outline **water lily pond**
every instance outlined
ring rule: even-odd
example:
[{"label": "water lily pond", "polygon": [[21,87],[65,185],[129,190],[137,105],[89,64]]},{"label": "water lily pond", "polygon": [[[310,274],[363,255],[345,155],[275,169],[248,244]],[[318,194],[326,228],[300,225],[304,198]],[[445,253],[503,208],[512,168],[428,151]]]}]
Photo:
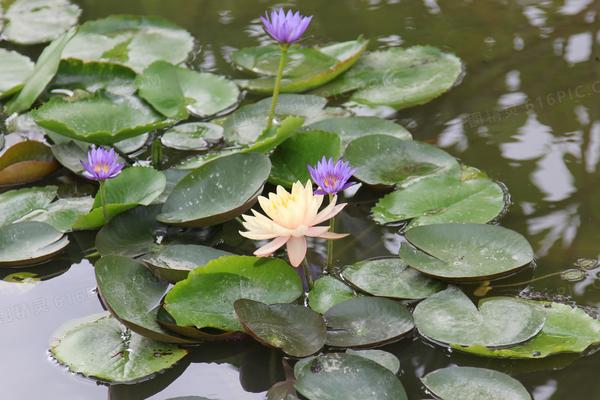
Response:
[{"label": "water lily pond", "polygon": [[490,400],[584,400],[600,398],[600,281],[599,176],[600,148],[600,30],[596,0],[533,1],[351,0],[278,3],[254,0],[127,0],[7,0],[1,4],[0,95],[3,122],[0,137],[0,370],[4,399],[307,400],[393,399]]}]

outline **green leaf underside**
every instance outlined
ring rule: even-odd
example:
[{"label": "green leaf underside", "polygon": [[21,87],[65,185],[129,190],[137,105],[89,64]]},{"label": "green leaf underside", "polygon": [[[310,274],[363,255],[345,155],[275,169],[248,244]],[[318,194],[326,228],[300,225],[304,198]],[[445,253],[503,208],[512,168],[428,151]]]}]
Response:
[{"label": "green leaf underside", "polygon": [[467,281],[492,279],[512,273],[520,269],[533,260],[533,250],[525,238],[517,232],[498,226],[482,224],[437,224],[416,227],[406,232],[406,238],[416,249],[403,242],[400,251],[400,256],[407,264],[425,274],[442,279]]},{"label": "green leaf underside", "polygon": [[467,346],[475,345],[489,347],[502,347],[511,346],[525,342],[539,334],[543,327],[546,320],[546,314],[544,308],[518,298],[504,297],[489,298],[479,303],[479,310],[459,288],[452,286],[447,289],[431,296],[418,304],[414,311],[413,316],[417,329],[422,336],[439,343]]},{"label": "green leaf underside", "polygon": [[434,146],[414,141],[406,140],[386,135],[371,135],[361,137],[354,140],[347,146],[344,157],[354,167],[358,169],[354,176],[361,181],[370,185],[397,185],[443,173],[452,173],[458,175],[459,171],[459,166],[455,158],[444,151]]},{"label": "green leaf underside", "polygon": [[241,299],[247,299],[259,301],[267,304],[284,303],[289,303],[297,299],[302,293],[302,285],[296,272],[286,263],[279,259],[263,259],[255,257],[241,256],[225,256],[208,262],[204,267],[195,269],[189,273],[188,278],[176,284],[167,294],[164,301],[165,308],[180,326],[194,326],[199,329],[206,328],[214,328],[226,331],[243,331],[234,311],[234,301]]},{"label": "green leaf underside", "polygon": [[377,223],[384,224],[411,219],[408,229],[416,226],[443,223],[486,223],[497,217],[505,208],[505,195],[503,190],[499,185],[488,178],[482,173],[469,168],[463,170],[462,178],[451,174],[433,177],[415,182],[399,189],[381,198],[371,210],[373,218]]},{"label": "green leaf underside", "polygon": [[333,306],[340,303],[355,297],[355,295],[352,289],[341,281],[331,276],[323,276],[315,281],[313,286],[308,295],[308,302],[310,307],[315,311],[323,314]]},{"label": "green leaf underside", "polygon": [[414,328],[412,317],[405,305],[390,299],[375,297],[360,296],[335,305],[328,310],[324,315],[328,330],[327,335],[327,345],[338,347],[354,347],[383,345],[400,339]]},{"label": "green leaf underside", "polygon": [[295,385],[296,390],[305,397],[310,400],[370,399],[385,400],[408,400],[407,395],[400,381],[391,371],[371,360],[357,355],[341,353],[332,353],[314,357],[307,358],[300,361],[295,365],[294,372],[297,381]]},{"label": "green leaf underside", "polygon": [[449,367],[431,372],[421,379],[426,388],[437,397],[446,400],[531,400],[531,396],[520,382],[506,374],[487,369],[468,367]]},{"label": "green leaf underside", "polygon": [[357,64],[349,71],[338,79],[316,90],[316,94],[327,96],[332,96],[352,92],[351,100],[358,103],[374,106],[383,105],[389,106],[398,110],[426,103],[446,92],[456,84],[461,77],[463,68],[461,60],[452,54],[442,52],[434,47],[424,46],[416,46],[405,49],[401,48],[392,48],[385,50],[372,52],[361,58]]},{"label": "green leaf underside", "polygon": [[349,266],[343,271],[342,275],[346,281],[359,289],[372,295],[377,296],[401,299],[423,299],[439,291],[444,289],[445,285],[441,282],[432,279],[407,266],[407,264],[399,258],[387,258],[383,259],[378,259],[362,261]]},{"label": "green leaf underside", "polygon": [[58,166],[52,155],[51,148],[41,142],[33,140],[26,140],[14,144],[7,149],[0,157],[0,185],[4,186],[17,185],[29,183],[44,178],[56,170]]},{"label": "green leaf underside", "polygon": [[492,349],[482,346],[461,346],[453,344],[451,346],[458,350],[485,357],[506,358],[542,358],[559,353],[579,353],[583,352],[592,345],[600,343],[600,321],[590,316],[582,309],[559,303],[530,301],[530,303],[544,307],[547,317],[544,326],[539,334],[527,342],[506,349]]},{"label": "green leaf underside", "polygon": [[105,313],[91,317],[86,318],[76,325],[73,323],[70,327],[57,332],[50,348],[52,355],[62,364],[67,366],[71,372],[77,373],[109,383],[132,383],[148,379],[157,373],[171,367],[187,355],[187,351],[174,345],[155,341],[144,337],[132,332],[123,326],[115,319]]}]

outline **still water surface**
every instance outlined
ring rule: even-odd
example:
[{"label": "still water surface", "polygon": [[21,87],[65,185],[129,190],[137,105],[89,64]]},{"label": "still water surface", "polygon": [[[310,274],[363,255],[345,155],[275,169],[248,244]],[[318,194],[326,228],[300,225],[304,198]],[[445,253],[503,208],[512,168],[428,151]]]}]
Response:
[{"label": "still water surface", "polygon": [[[586,0],[543,1],[383,0],[305,0],[285,3],[315,16],[307,42],[347,41],[362,34],[371,39],[371,48],[430,44],[459,55],[466,63],[466,75],[461,85],[427,105],[392,114],[380,109],[377,113],[396,119],[411,131],[415,139],[437,144],[464,162],[487,172],[491,177],[507,184],[513,202],[502,224],[526,235],[537,253],[537,267],[500,283],[517,282],[567,269],[579,258],[598,259],[600,250],[600,1]],[[50,335],[66,321],[102,311],[96,295],[92,266],[81,255],[93,246],[93,234],[73,234],[68,254],[34,271],[45,278],[42,282],[16,283],[0,281],[1,398],[9,400],[36,399],[86,400],[105,399],[168,399],[185,396],[197,396],[212,400],[263,400],[265,391],[281,377],[280,355],[253,344],[206,346],[168,373],[138,385],[106,387],[68,373],[48,358],[47,349]],[[235,76],[227,58],[234,49],[267,42],[256,17],[274,2],[254,0],[81,0],[84,21],[118,13],[162,15],[187,29],[197,38],[202,50],[192,63],[198,68]],[[495,368],[515,376],[529,389],[535,400],[600,400],[600,353],[585,357],[561,356],[535,361],[497,361],[446,352],[414,338],[386,347],[401,359],[401,379],[412,399],[426,398],[418,379],[426,373],[451,364]],[[353,232],[351,238],[336,242],[336,264],[341,265],[365,258],[397,253],[401,240],[396,228],[377,226],[366,217],[374,199],[382,194],[361,190],[355,195],[340,222],[340,231]],[[572,283],[555,276],[491,293],[496,294],[526,292],[569,297],[600,312],[600,280],[593,269],[584,280]],[[237,227],[228,226],[212,235],[211,243],[249,253],[253,245],[232,234]],[[320,243],[308,256],[318,265],[325,250]]]}]

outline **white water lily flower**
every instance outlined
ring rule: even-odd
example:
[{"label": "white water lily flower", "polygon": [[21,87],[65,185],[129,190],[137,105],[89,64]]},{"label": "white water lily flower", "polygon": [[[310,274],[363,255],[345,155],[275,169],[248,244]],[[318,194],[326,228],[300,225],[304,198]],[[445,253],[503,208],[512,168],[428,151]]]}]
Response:
[{"label": "white water lily flower", "polygon": [[256,250],[254,254],[261,257],[269,256],[283,245],[287,245],[288,257],[291,264],[295,267],[299,266],[305,257],[307,250],[306,237],[317,237],[331,240],[343,238],[348,235],[329,232],[329,226],[316,226],[334,217],[345,207],[346,203],[336,204],[337,197],[333,197],[332,201],[319,213],[319,209],[323,201],[323,196],[313,194],[312,184],[309,180],[304,187],[300,181],[294,183],[290,194],[281,186],[277,187],[276,193],[269,193],[269,197],[259,196],[258,201],[266,216],[252,209],[253,216],[243,215],[243,226],[248,230],[238,232],[244,237],[255,240],[265,240],[272,239],[269,243]]}]

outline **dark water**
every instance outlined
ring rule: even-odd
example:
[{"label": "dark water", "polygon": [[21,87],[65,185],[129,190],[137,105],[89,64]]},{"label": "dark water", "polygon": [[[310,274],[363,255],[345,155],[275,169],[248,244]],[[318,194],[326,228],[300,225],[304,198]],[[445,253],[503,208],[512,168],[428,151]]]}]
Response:
[{"label": "dark water", "polygon": [[[537,268],[499,283],[509,284],[567,269],[579,258],[597,259],[600,252],[600,49],[599,1],[587,0],[545,1],[377,0],[312,0],[287,3],[315,16],[308,41],[318,43],[353,39],[361,33],[372,39],[371,48],[430,44],[455,53],[466,62],[466,77],[460,86],[428,105],[401,112],[394,117],[411,131],[416,139],[437,144],[467,164],[480,168],[509,187],[513,203],[501,224],[524,234],[531,242],[537,254]],[[73,234],[69,253],[45,266],[30,270],[45,278],[19,283],[0,281],[1,399],[153,399],[162,400],[182,396],[199,396],[214,400],[262,399],[269,386],[281,377],[280,355],[255,345],[210,345],[202,348],[183,364],[163,375],[142,384],[109,388],[70,374],[50,360],[46,351],[51,334],[66,321],[100,311],[91,265],[81,255],[93,246],[93,234]],[[265,42],[256,17],[274,2],[253,0],[80,0],[85,20],[117,13],[156,14],[176,22],[194,34],[203,50],[193,63],[199,68],[234,74],[226,58],[236,48]],[[452,364],[488,367],[508,372],[524,383],[536,400],[560,399],[577,400],[600,399],[600,355],[562,356],[533,361],[497,361],[450,353],[415,340],[408,339],[386,348],[401,358],[401,378],[412,400],[426,397],[417,378],[432,370]],[[336,242],[337,264],[398,252],[401,239],[393,228],[381,228],[365,218],[376,194],[359,190],[342,218],[340,229],[354,233],[351,239]],[[593,269],[583,281],[567,282],[555,276],[532,283],[526,291],[554,296],[567,296],[600,312],[600,283]],[[216,234],[223,237],[225,246],[250,250],[252,244],[230,234],[231,226]],[[319,264],[325,248],[317,247],[308,255],[313,263]],[[492,294],[520,292],[526,285],[494,290]]]}]

